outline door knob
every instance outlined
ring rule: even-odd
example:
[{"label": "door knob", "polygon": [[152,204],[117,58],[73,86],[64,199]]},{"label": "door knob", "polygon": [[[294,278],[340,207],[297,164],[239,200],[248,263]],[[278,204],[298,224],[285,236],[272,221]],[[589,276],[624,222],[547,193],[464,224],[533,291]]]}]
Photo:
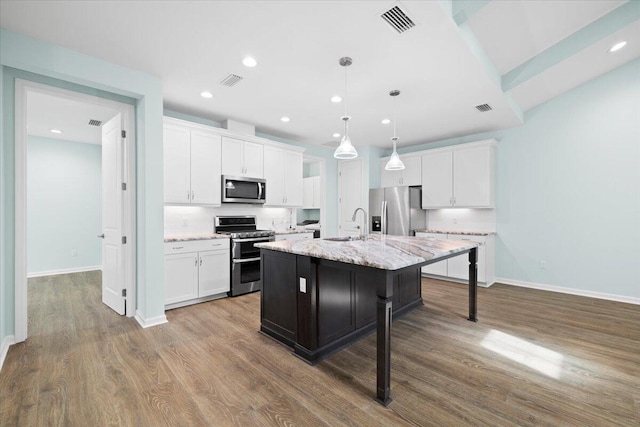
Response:
[{"label": "door knob", "polygon": [[105,235],[104,233],[102,234],[97,235],[97,237],[104,239]]}]

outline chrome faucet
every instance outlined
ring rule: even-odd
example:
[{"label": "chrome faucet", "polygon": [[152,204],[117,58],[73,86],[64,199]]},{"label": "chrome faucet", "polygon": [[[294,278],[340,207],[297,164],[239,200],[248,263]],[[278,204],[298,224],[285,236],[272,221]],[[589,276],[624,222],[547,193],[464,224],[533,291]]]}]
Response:
[{"label": "chrome faucet", "polygon": [[369,236],[369,231],[368,224],[367,213],[363,208],[359,207],[354,211],[354,213],[352,217],[352,221],[355,222],[358,211],[362,211],[364,218],[364,234],[359,237],[366,239],[364,240],[368,240]]}]

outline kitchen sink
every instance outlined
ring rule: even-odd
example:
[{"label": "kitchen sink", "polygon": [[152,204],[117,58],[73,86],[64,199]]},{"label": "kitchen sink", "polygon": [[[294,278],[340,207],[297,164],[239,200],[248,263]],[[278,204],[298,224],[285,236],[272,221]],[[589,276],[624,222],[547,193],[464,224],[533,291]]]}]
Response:
[{"label": "kitchen sink", "polygon": [[344,236],[342,237],[337,237],[323,238],[323,240],[333,241],[340,242],[354,241],[363,240],[363,238],[362,237]]}]

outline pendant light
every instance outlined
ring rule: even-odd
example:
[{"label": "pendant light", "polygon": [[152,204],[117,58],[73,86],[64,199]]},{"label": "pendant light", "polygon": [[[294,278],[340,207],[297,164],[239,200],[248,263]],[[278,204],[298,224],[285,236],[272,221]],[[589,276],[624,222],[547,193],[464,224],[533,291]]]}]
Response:
[{"label": "pendant light", "polygon": [[344,108],[344,114],[341,118],[344,122],[344,134],[339,145],[334,153],[334,157],[338,159],[352,159],[357,157],[358,153],[352,144],[348,134],[348,121],[352,118],[346,114],[347,85],[347,67],[352,64],[352,59],[349,57],[343,57],[339,60],[339,64],[345,69],[345,79]]},{"label": "pendant light", "polygon": [[396,135],[396,102],[395,98],[400,94],[400,90],[393,90],[388,94],[394,98],[394,107],[393,130],[393,136],[391,139],[393,142],[393,151],[391,156],[388,162],[385,167],[385,170],[401,170],[405,169],[405,165],[399,157],[397,153],[397,149],[396,144],[398,139],[399,139]]}]

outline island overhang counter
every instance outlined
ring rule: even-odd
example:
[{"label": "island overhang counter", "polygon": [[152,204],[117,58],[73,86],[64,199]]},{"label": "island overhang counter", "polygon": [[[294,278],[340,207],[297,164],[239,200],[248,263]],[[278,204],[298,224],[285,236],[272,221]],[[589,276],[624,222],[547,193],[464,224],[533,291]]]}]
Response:
[{"label": "island overhang counter", "polygon": [[456,256],[469,255],[469,320],[477,322],[477,243],[469,241],[443,240],[429,238],[382,235],[377,234],[365,239],[344,240],[318,239],[262,243],[255,245],[261,249],[261,332],[292,348],[295,355],[312,364],[351,344],[375,329],[377,337],[376,350],[377,385],[376,400],[386,406],[390,403],[391,320],[423,304],[421,294],[420,267]]}]

